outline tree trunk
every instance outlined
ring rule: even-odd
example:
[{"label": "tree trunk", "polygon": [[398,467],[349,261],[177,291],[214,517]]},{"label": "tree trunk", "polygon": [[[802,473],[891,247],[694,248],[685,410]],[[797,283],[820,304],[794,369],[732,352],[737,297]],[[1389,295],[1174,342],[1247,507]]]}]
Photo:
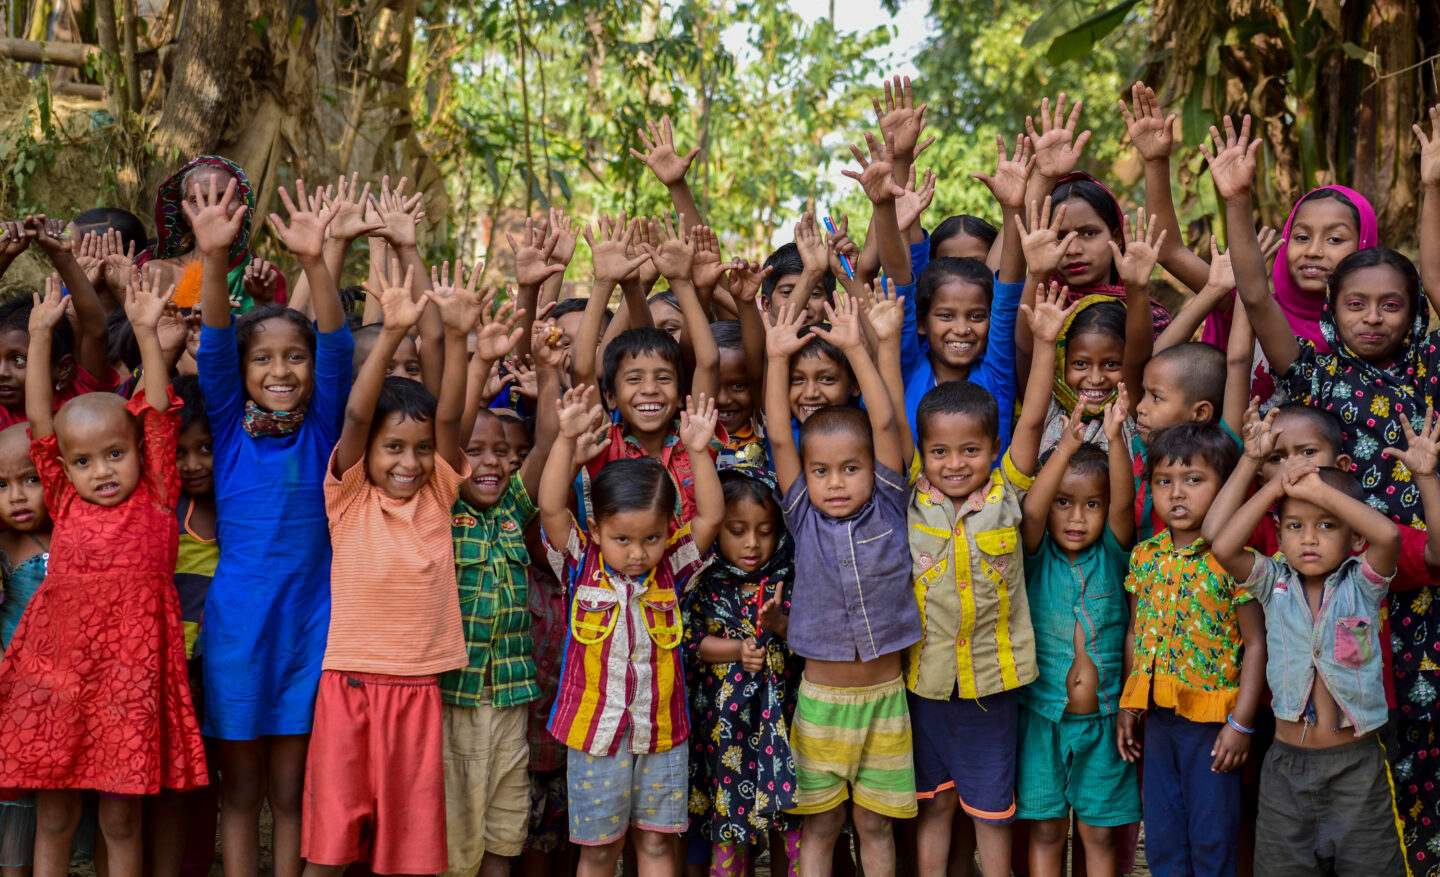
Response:
[{"label": "tree trunk", "polygon": [[114,0],[97,0],[95,6],[98,41],[103,53],[101,61],[101,72],[111,116],[118,120],[122,117],[127,102],[128,88],[122,78],[123,70],[115,11]]},{"label": "tree trunk", "polygon": [[174,66],[160,119],[151,138],[155,151],[155,162],[146,175],[145,191],[154,192],[176,165],[214,149],[222,134],[236,94],[235,79],[245,44],[245,29],[249,20],[246,0],[187,0]]}]

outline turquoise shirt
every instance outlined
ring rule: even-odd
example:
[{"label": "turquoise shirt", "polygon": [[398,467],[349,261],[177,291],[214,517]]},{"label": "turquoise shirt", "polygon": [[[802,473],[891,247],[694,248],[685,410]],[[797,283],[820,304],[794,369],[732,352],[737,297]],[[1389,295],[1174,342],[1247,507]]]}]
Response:
[{"label": "turquoise shirt", "polygon": [[1128,565],[1128,553],[1119,543],[1107,524],[1099,541],[1084,550],[1073,564],[1046,532],[1036,553],[1025,556],[1025,575],[1040,676],[1021,690],[1022,703],[1048,720],[1058,723],[1068,703],[1067,675],[1075,657],[1074,634],[1077,623],[1083,632],[1086,651],[1099,671],[1098,696],[1101,715],[1112,715],[1118,708],[1124,679],[1123,664],[1125,637],[1129,619],[1128,602],[1124,586]]}]

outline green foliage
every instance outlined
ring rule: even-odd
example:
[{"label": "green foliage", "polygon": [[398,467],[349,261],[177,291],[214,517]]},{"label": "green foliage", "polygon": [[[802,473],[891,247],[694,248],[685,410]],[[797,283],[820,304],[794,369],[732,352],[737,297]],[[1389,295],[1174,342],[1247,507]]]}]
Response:
[{"label": "green foliage", "polygon": [[0,134],[0,166],[5,167],[0,182],[0,202],[13,204],[17,214],[41,212],[46,209],[35,197],[34,185],[38,177],[52,167],[56,154],[57,138],[52,111],[52,97],[46,76],[34,78],[32,90],[33,100],[27,99],[18,120],[6,126]]}]

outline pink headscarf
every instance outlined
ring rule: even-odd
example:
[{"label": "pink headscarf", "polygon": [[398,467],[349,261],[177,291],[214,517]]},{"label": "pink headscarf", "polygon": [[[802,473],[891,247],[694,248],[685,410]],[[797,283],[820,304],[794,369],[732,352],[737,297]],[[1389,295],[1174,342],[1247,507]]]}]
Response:
[{"label": "pink headscarf", "polygon": [[[1357,249],[1364,250],[1378,245],[1378,225],[1375,211],[1368,200],[1358,192],[1347,187],[1332,185],[1317,188],[1300,199],[1290,213],[1282,233],[1282,243],[1277,253],[1272,271],[1274,294],[1297,338],[1310,339],[1315,345],[1317,352],[1328,353],[1332,350],[1321,334],[1320,321],[1326,302],[1325,296],[1315,297],[1301,290],[1290,277],[1287,254],[1292,225],[1300,207],[1318,191],[1328,189],[1344,196],[1355,208],[1359,215],[1359,236]],[[1207,317],[1202,336],[1203,341],[1224,349],[1227,344],[1232,315],[1213,313]]]}]

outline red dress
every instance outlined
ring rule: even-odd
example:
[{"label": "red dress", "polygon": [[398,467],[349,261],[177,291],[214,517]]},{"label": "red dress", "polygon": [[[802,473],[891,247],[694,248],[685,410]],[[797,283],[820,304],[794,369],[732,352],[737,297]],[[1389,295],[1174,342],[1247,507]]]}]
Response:
[{"label": "red dress", "polygon": [[173,579],[179,538],[173,511],[180,486],[176,460],[179,402],[171,393],[171,409],[163,415],[149,406],[142,392],[126,404],[144,428],[142,480],[132,495],[117,506],[108,508],[83,501],[63,472],[54,435],[32,442],[30,452],[39,472],[54,527],[47,576],[25,611],[0,668],[0,788],[45,789],[91,789],[118,794],[155,794],[163,787],[185,790],[207,783],[205,755],[189,689],[179,602]]}]

